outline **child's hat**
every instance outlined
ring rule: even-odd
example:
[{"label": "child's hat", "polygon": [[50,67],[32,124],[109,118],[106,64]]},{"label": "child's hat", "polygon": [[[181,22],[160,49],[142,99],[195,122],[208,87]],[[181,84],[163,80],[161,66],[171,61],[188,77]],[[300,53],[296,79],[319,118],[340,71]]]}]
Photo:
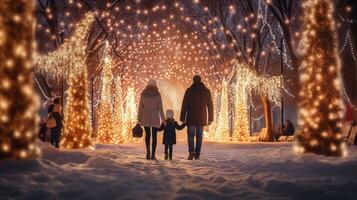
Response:
[{"label": "child's hat", "polygon": [[172,110],[167,110],[166,112],[166,116],[168,119],[172,119],[174,116],[174,111]]}]

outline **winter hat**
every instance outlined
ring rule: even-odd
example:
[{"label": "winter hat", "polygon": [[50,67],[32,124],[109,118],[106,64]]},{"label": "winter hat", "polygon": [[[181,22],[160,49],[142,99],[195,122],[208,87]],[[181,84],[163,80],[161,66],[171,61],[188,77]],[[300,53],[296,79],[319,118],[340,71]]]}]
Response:
[{"label": "winter hat", "polygon": [[148,86],[153,86],[157,87],[157,84],[155,80],[154,79],[150,79],[148,82]]},{"label": "winter hat", "polygon": [[196,83],[201,82],[201,77],[199,75],[195,75],[193,78],[193,82]]},{"label": "winter hat", "polygon": [[174,117],[174,111],[172,110],[167,110],[166,113],[166,117],[169,119],[173,119]]}]

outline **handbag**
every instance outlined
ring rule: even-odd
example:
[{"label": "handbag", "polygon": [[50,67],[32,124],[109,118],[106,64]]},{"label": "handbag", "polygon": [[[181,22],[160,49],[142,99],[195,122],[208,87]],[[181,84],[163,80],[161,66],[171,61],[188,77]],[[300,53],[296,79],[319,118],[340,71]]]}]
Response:
[{"label": "handbag", "polygon": [[132,133],[134,138],[141,138],[143,135],[143,130],[139,123],[138,122],[132,130]]},{"label": "handbag", "polygon": [[46,127],[49,128],[55,128],[57,125],[56,121],[51,113],[50,115],[46,121]]}]

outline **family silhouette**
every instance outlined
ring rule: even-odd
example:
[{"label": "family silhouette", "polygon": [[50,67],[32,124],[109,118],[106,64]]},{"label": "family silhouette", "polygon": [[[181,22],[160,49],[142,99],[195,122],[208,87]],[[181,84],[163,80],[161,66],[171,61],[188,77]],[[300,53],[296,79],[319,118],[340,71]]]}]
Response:
[{"label": "family silhouette", "polygon": [[[138,110],[138,123],[143,126],[146,134],[145,138],[146,150],[146,159],[156,160],[157,135],[158,131],[164,131],[163,142],[165,146],[165,160],[172,159],[173,145],[176,144],[176,130],[181,130],[187,125],[188,158],[187,160],[200,159],[203,136],[203,132],[204,126],[210,125],[213,121],[213,103],[211,93],[202,81],[200,76],[197,75],[193,77],[193,83],[186,91],[182,103],[180,116],[181,126],[174,118],[174,112],[170,109],[166,111],[166,115],[165,117],[162,98],[155,80],[151,79],[141,94]],[[150,147],[150,141],[152,141],[151,146],[151,150]]]}]

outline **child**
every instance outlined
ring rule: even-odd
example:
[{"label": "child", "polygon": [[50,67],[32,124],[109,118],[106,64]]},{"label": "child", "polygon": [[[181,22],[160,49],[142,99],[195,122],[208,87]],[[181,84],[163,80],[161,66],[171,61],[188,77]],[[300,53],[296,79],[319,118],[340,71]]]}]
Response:
[{"label": "child", "polygon": [[164,130],[163,139],[163,143],[165,146],[165,160],[169,160],[168,159],[172,160],[172,157],[173,145],[176,144],[176,128],[177,130],[181,130],[187,125],[183,124],[180,126],[174,119],[174,112],[171,110],[167,110],[166,112],[166,116],[167,118],[164,125],[164,123],[163,123],[160,128],[159,131],[160,131]]}]

